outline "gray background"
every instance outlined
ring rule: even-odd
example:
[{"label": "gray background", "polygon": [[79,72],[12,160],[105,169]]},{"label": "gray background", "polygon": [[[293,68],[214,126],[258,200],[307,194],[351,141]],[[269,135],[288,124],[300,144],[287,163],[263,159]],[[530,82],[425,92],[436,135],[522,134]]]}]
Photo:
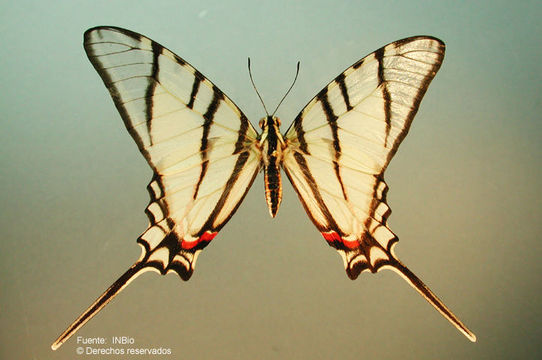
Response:
[{"label": "gray background", "polygon": [[199,259],[193,278],[187,283],[174,276],[142,275],[77,334],[86,337],[133,336],[136,347],[169,347],[175,355],[154,358],[185,359],[276,359],[280,358],[349,359],[512,359],[540,358],[541,318],[541,132],[541,5],[539,1],[479,1],[473,2],[397,1],[236,1],[21,1],[3,1],[0,8],[1,207],[0,298],[0,359],[29,359],[119,358],[77,355],[74,338],[54,353],[48,347],[62,330],[140,256],[135,240],[146,227],[147,184],[152,174],[123,125],[104,86],[84,54],[81,35],[89,27],[112,24],[143,33],[173,50],[204,73],[239,105],[255,125],[264,112],[248,80],[246,57],[252,57],[254,75],[268,107],[273,109],[292,79],[298,59],[302,70],[296,86],[279,111],[285,128],[311,97],[349,65],[382,45],[407,36],[430,33],[448,44],[444,65],[427,93],[411,131],[385,175],[390,186],[391,226],[401,239],[395,250],[401,260],[422,278],[479,337],[474,345],[454,329],[397,275],[389,271],[363,275],[354,283],[346,277],[340,257],[330,248],[309,221],[290,185],[286,185],[282,208],[274,221],[268,217],[260,176],[237,213]]}]

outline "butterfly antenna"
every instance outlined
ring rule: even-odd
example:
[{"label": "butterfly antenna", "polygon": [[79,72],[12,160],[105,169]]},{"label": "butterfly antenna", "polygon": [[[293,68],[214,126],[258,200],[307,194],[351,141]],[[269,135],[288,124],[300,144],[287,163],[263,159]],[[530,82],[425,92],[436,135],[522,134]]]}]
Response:
[{"label": "butterfly antenna", "polygon": [[262,104],[267,116],[269,116],[269,114],[266,107],[264,102],[259,92],[258,91],[253,79],[251,71],[251,67],[250,56],[248,59],[248,66],[249,76],[254,89]]},{"label": "butterfly antenna", "polygon": [[293,81],[287,92],[285,94],[279,103],[274,111],[271,116],[275,116],[274,115],[284,100],[292,89],[297,79],[299,73],[300,67],[300,61],[297,62],[297,67],[295,76]]}]

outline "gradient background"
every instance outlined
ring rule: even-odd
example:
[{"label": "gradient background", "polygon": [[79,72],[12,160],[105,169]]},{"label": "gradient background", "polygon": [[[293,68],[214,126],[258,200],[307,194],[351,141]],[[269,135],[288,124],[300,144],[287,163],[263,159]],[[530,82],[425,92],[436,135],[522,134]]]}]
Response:
[{"label": "gradient background", "polygon": [[264,113],[247,77],[246,57],[252,57],[254,77],[269,108],[274,108],[293,78],[296,61],[302,61],[298,82],[278,113],[286,127],[305,104],[336,75],[366,54],[396,39],[426,33],[443,39],[448,47],[443,67],[429,89],[410,132],[386,174],[393,213],[389,222],[401,240],[395,250],[401,260],[423,279],[479,337],[473,345],[392,271],[363,275],[354,283],[346,277],[340,257],[330,248],[309,221],[289,183],[285,187],[283,204],[276,220],[268,217],[260,176],[237,213],[199,259],[193,278],[185,283],[175,276],[161,277],[149,272],[140,277],[77,334],[88,337],[133,336],[137,347],[170,347],[174,355],[153,358],[182,359],[398,359],[540,359],[542,331],[541,310],[541,134],[541,2],[479,1],[474,2],[396,1],[238,1],[234,6],[223,1],[20,1],[0,5],[0,105],[2,112],[0,179],[2,246],[0,254],[0,359],[54,359],[101,358],[76,355],[74,338],[54,353],[49,346],[68,324],[141,255],[135,239],[146,227],[147,184],[152,174],[125,129],[108,93],[83,52],[81,35],[89,27],[112,24],[143,33],[179,54],[211,79],[256,123]]}]

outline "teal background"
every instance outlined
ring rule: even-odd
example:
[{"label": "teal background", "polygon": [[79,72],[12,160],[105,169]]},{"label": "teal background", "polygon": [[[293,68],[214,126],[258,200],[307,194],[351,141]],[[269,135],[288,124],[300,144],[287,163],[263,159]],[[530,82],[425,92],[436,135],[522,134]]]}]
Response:
[{"label": "teal background", "polygon": [[397,256],[429,285],[478,336],[478,343],[470,343],[392,271],[364,275],[354,282],[345,277],[342,261],[310,223],[289,183],[285,187],[283,204],[276,219],[268,217],[260,176],[237,213],[199,258],[193,278],[187,283],[172,275],[162,277],[153,273],[143,274],[77,334],[86,337],[133,336],[136,348],[168,347],[174,354],[153,359],[534,359],[542,356],[541,285],[541,134],[541,3],[537,1],[480,1],[446,2],[424,1],[236,1],[32,1],[0,2],[0,212],[0,359],[111,359],[120,357],[77,355],[75,338],[53,353],[49,345],[86,307],[141,255],[135,239],[146,227],[147,184],[152,174],[126,130],[106,90],[82,49],[82,33],[95,25],[115,25],[145,34],[189,61],[235,101],[255,125],[264,112],[249,82],[246,61],[250,55],[256,82],[269,108],[274,108],[294,76],[296,61],[302,61],[299,79],[278,113],[285,129],[305,104],[336,75],[366,54],[392,41],[423,33],[441,38],[448,45],[444,65],[429,88],[410,133],[386,173],[392,215],[388,223],[401,240],[396,247]]}]

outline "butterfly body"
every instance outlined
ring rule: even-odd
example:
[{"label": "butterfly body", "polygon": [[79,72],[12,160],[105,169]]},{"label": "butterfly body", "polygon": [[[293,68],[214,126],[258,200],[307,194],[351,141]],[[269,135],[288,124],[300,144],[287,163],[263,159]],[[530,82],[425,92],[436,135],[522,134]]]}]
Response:
[{"label": "butterfly body", "polygon": [[281,170],[283,158],[283,150],[286,146],[280,130],[280,122],[279,118],[272,116],[268,116],[261,119],[259,123],[262,130],[260,138],[260,147],[262,154],[262,166],[264,173],[264,178],[265,194],[266,200],[271,217],[275,217],[278,211],[282,197],[282,191]]},{"label": "butterfly body", "polygon": [[84,32],[84,46],[88,57],[109,91],[126,127],[154,174],[148,187],[150,202],[145,211],[149,219],[149,226],[137,240],[143,253],[134,264],[59,336],[51,348],[58,348],[134,279],[145,271],[153,270],[162,274],[176,273],[184,280],[190,279],[199,255],[237,210],[259,171],[263,169],[266,200],[271,217],[276,215],[282,199],[281,168],[285,172],[309,217],[329,245],[341,255],[347,275],[354,280],[364,271],[376,272],[387,267],[397,272],[437,310],[472,342],[477,338],[436,296],[420,279],[398,260],[394,251],[398,238],[388,226],[387,219],[391,213],[386,196],[388,187],[384,180],[384,172],[408,131],[425,92],[442,64],[446,47],[442,41],[430,36],[417,36],[395,41],[362,58],[336,77],[305,106],[285,133],[281,135],[279,118],[269,115],[260,120],[261,134],[257,132],[240,109],[215,85],[186,61],[158,43],[138,33],[115,27],[95,27]]}]

